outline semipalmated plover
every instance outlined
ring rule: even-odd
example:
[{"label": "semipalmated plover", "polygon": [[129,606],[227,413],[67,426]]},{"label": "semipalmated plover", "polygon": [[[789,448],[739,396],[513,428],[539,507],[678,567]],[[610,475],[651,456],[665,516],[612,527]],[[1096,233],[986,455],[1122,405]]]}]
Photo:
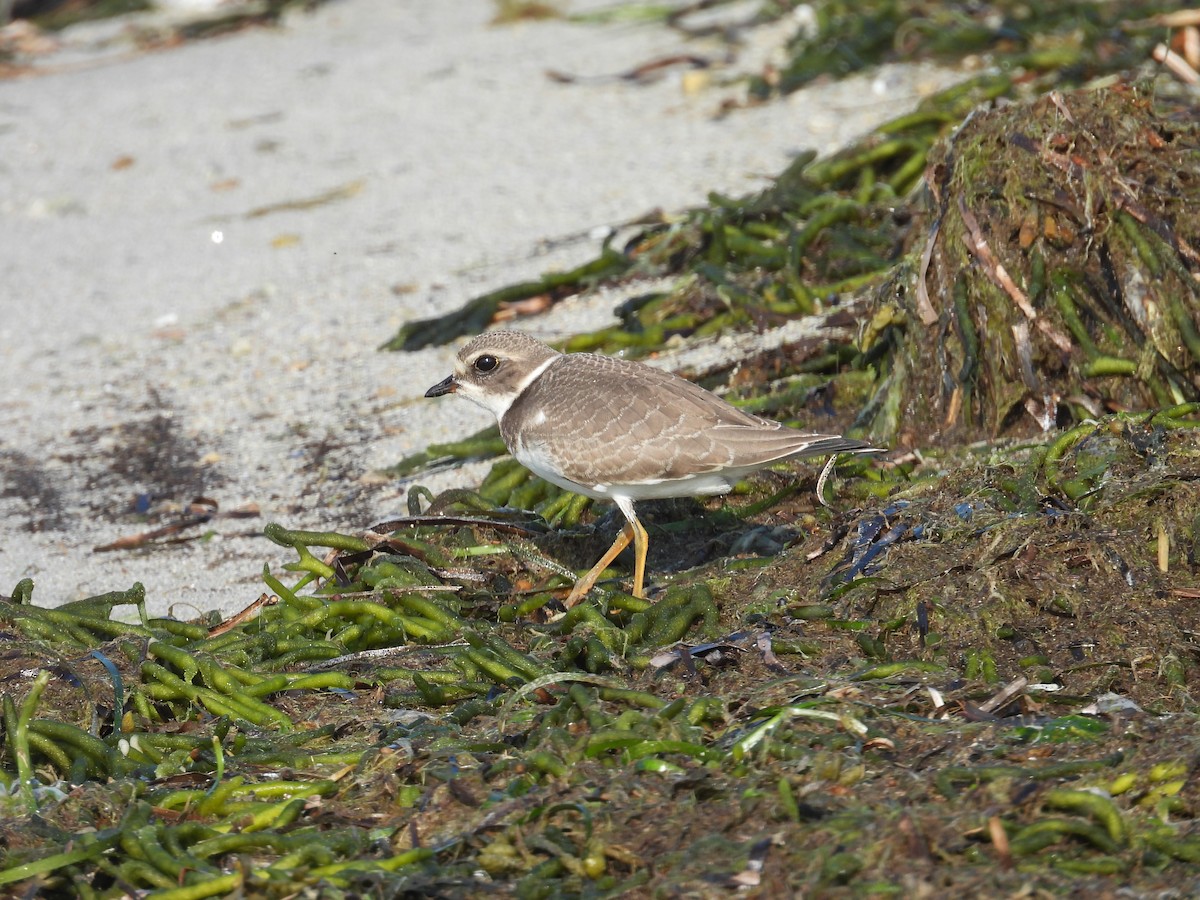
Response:
[{"label": "semipalmated plover", "polygon": [[597,499],[613,500],[628,520],[611,547],[571,591],[565,604],[572,607],[592,588],[597,578],[632,540],[635,548],[634,595],[642,598],[648,535],[634,512],[637,500],[720,494],[729,491],[739,479],[770,464],[794,458],[873,449],[867,443],[842,436],[804,432],[741,411],[714,394],[678,376],[640,363],[589,353],[563,354],[523,333],[496,330],[474,338],[458,352],[454,373],[425,392],[427,398],[456,392],[495,414],[503,440],[513,456],[537,475],[565,489]]}]

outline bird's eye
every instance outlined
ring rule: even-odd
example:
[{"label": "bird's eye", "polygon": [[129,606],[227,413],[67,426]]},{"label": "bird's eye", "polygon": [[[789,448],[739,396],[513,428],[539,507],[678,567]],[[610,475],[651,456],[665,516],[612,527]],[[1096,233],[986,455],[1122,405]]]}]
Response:
[{"label": "bird's eye", "polygon": [[495,369],[498,364],[498,360],[493,355],[481,355],[473,364],[475,369],[480,372],[486,373]]}]

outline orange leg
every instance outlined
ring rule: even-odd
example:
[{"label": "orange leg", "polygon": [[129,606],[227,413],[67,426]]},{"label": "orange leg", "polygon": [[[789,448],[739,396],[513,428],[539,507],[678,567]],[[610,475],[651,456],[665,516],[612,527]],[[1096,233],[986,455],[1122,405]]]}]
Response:
[{"label": "orange leg", "polygon": [[645,567],[648,549],[648,534],[635,515],[627,524],[632,527],[634,534],[635,565],[633,589],[633,596],[644,599],[644,579]]},{"label": "orange leg", "polygon": [[[592,588],[600,575],[611,563],[621,551],[625,549],[635,536],[634,520],[626,523],[610,548],[593,568],[584,576],[578,580],[565,601],[565,607],[570,608],[577,604]],[[640,566],[636,571],[635,578],[635,586],[640,588],[642,570]],[[643,537],[646,534],[638,523],[637,529]],[[639,561],[644,564],[644,550]]]}]

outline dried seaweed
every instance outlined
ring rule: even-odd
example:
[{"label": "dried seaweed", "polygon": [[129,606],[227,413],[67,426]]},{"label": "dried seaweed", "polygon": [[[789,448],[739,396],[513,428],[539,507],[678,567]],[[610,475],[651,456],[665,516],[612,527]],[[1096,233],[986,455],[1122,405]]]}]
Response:
[{"label": "dried seaweed", "polygon": [[1032,4],[1015,0],[998,0],[969,4],[933,4],[912,0],[872,0],[868,2],[827,1],[813,4],[815,22],[800,26],[789,44],[787,62],[753,79],[749,94],[758,99],[793,92],[818,77],[842,76],[887,62],[933,59],[947,64],[971,56],[985,56],[992,65],[1005,72],[1052,74],[1060,90],[1077,86],[1106,73],[1133,69],[1149,60],[1152,44],[1161,38],[1147,21],[1159,14],[1177,11],[1179,4],[1136,0],[1119,3],[1098,3],[1076,0],[1047,4]]},{"label": "dried seaweed", "polygon": [[888,347],[880,390],[873,403],[874,430],[914,443],[1038,433],[1114,410],[1150,409],[1195,400],[1200,392],[1200,341],[1197,337],[1196,241],[1200,226],[1194,215],[1200,189],[1194,176],[1200,156],[1200,129],[1189,110],[1173,116],[1156,113],[1149,97],[1133,89],[1118,88],[1044,97],[1035,103],[976,114],[932,157],[928,177],[935,205],[925,253],[928,266],[915,280],[901,272],[874,312],[890,324],[870,338]]},{"label": "dried seaweed", "polygon": [[[1109,416],[1045,444],[962,452],[892,474],[887,505],[846,512],[766,556],[720,556],[689,572],[654,575],[654,603],[605,589],[563,615],[555,606],[573,579],[551,560],[563,537],[457,491],[435,501],[435,512],[383,524],[361,536],[267,528],[268,538],[297,552],[291,575],[265,572],[266,599],[230,622],[147,618],[141,586],[50,609],[32,605],[32,583],[23,581],[0,606],[6,649],[0,779],[9,789],[0,882],[52,893],[115,897],[136,888],[161,897],[375,890],[467,895],[482,891],[610,894],[756,883],[768,892],[872,892],[914,883],[1060,891],[1116,875],[1140,891],[1186,886],[1200,852],[1195,816],[1197,575],[1196,405],[1151,416]],[[784,522],[815,515],[810,499],[789,494],[767,509]],[[697,537],[691,530],[661,540],[679,547]],[[132,608],[136,624],[112,615]]]}]

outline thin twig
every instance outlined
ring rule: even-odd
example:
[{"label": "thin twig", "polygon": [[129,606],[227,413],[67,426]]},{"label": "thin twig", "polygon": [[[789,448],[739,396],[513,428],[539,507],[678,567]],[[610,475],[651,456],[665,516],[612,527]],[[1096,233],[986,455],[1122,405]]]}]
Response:
[{"label": "thin twig", "polygon": [[1152,52],[1153,59],[1171,71],[1178,79],[1186,84],[1193,85],[1200,82],[1200,74],[1189,64],[1185,58],[1171,50],[1164,44],[1158,44]]},{"label": "thin twig", "polygon": [[265,607],[277,604],[280,599],[276,596],[264,593],[256,600],[240,611],[209,630],[209,636],[214,637],[225,633],[235,627],[257,617]]},{"label": "thin twig", "polygon": [[964,239],[967,248],[981,264],[986,275],[1012,299],[1026,317],[1064,353],[1070,353],[1072,348],[1070,340],[1042,318],[1040,319],[1024,293],[1016,284],[993,253],[981,231],[977,220],[960,195],[958,202],[961,217],[967,229],[969,240]]}]

